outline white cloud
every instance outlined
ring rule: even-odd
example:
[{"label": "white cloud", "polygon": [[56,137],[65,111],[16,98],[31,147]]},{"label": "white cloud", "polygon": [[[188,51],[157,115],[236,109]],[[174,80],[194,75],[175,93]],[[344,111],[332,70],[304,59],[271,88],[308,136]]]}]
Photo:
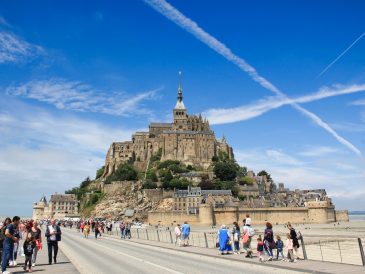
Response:
[{"label": "white cloud", "polygon": [[351,102],[351,105],[360,106],[365,106],[365,99],[361,99]]},{"label": "white cloud", "polygon": [[[343,123],[336,123],[331,125],[338,130],[340,130],[352,132],[364,132],[365,130],[365,124],[359,123],[345,122],[341,122]],[[364,117],[364,121],[365,123],[365,119]],[[364,116],[365,118],[365,115]]]},{"label": "white cloud", "polygon": [[317,147],[312,147],[304,151],[298,153],[298,155],[310,157],[317,157],[327,155],[333,153],[338,152],[338,149],[333,148],[325,146],[315,146]]},{"label": "white cloud", "polygon": [[0,31],[0,63],[14,63],[23,62],[27,60],[43,54],[45,53],[44,49],[40,46],[34,45],[24,40],[12,33],[4,31]]},{"label": "white cloud", "polygon": [[0,102],[0,184],[4,190],[4,187],[10,187],[12,195],[5,191],[0,191],[0,201],[7,201],[0,207],[0,216],[17,214],[24,215],[30,215],[32,202],[36,201],[44,194],[49,195],[54,192],[61,192],[77,185],[87,176],[95,177],[95,170],[104,164],[105,156],[110,144],[114,141],[130,140],[131,134],[140,129],[125,128],[121,126],[115,127],[109,126],[104,123],[59,114],[55,116],[43,110],[20,103],[10,103]]},{"label": "white cloud", "polygon": [[203,113],[209,120],[211,124],[221,124],[230,123],[247,120],[260,116],[271,110],[276,109],[289,104],[293,102],[298,103],[306,103],[331,97],[342,95],[350,94],[365,91],[365,84],[360,85],[353,85],[347,86],[337,85],[332,88],[326,87],[322,87],[318,92],[300,97],[292,99],[285,99],[278,97],[269,97],[250,104],[237,107],[233,108],[223,109],[215,108],[206,110]]},{"label": "white cloud", "polygon": [[5,90],[8,94],[36,100],[53,105],[59,109],[64,109],[78,111],[85,111],[102,113],[119,116],[128,116],[137,114],[144,115],[150,115],[151,111],[141,106],[142,101],[155,99],[157,91],[161,90],[161,88],[148,91],[133,96],[129,96],[123,92],[103,92],[95,89],[90,86],[77,81],[66,81],[68,80],[54,78],[49,80],[30,81],[30,82],[23,84],[10,86]]},{"label": "white cloud", "polygon": [[[227,46],[205,31],[194,21],[187,17],[174,7],[165,1],[163,0],[145,0],[145,2],[158,12],[188,32],[229,61],[248,74],[251,78],[253,80],[266,89],[277,95],[281,99],[288,99],[288,97],[280,90],[256,71],[256,69],[249,64],[242,58],[234,54]],[[360,156],[362,155],[361,151],[331,128],[328,124],[315,114],[302,107],[293,101],[288,104],[308,118],[318,126],[325,130],[339,142],[355,153]]]},{"label": "white cloud", "polygon": [[[365,195],[365,190],[362,183],[365,181],[365,173],[363,170],[365,160],[361,159],[354,159],[352,155],[339,150],[331,152],[331,158],[326,154],[313,155],[311,159],[307,155],[305,158],[299,157],[294,157],[286,152],[282,149],[275,149],[258,148],[254,149],[245,149],[235,150],[235,157],[239,163],[257,172],[261,170],[266,170],[277,183],[282,182],[291,189],[302,189],[325,188],[330,197],[335,198],[337,208],[349,209],[354,210],[364,208],[365,204],[364,199],[358,199],[360,195]],[[346,201],[351,197],[357,200],[351,204]],[[300,155],[300,151],[294,154]]]}]

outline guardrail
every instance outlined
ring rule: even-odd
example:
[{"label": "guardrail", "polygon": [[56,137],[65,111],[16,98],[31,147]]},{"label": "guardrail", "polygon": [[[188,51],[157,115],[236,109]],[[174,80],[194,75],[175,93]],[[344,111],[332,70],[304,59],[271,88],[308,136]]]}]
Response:
[{"label": "guardrail", "polygon": [[[349,264],[365,266],[365,257],[364,253],[365,247],[365,239],[348,237],[339,239],[334,236],[303,236],[300,242],[300,247],[298,250],[298,256],[303,259]],[[131,229],[131,237],[134,238],[152,241],[164,242],[166,243],[175,244],[176,237],[173,231],[164,229],[144,228]],[[216,249],[217,232],[196,232],[192,231],[189,236],[189,245],[198,247]],[[119,229],[115,228],[112,233],[114,235],[121,235]],[[252,243],[252,249],[256,251],[256,239]],[[286,235],[280,235],[285,243]],[[260,234],[256,233],[254,240]]]}]

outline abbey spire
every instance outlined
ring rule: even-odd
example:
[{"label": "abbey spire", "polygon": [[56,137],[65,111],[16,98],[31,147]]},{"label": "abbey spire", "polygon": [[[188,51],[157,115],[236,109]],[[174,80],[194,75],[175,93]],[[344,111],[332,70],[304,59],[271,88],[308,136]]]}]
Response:
[{"label": "abbey spire", "polygon": [[183,98],[181,82],[181,71],[179,71],[179,76],[178,91],[178,95],[176,104],[174,109],[177,110],[186,110],[186,109],[183,102]]}]

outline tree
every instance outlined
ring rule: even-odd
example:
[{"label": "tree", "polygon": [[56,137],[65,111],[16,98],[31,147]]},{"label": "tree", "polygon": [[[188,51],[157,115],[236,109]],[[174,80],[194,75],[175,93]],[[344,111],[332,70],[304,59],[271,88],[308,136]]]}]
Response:
[{"label": "tree", "polygon": [[235,179],[237,175],[238,168],[237,164],[231,161],[228,161],[224,162],[219,162],[215,163],[214,168],[214,172],[217,178],[218,178],[222,181],[231,181]]},{"label": "tree", "polygon": [[107,184],[111,183],[113,181],[133,181],[138,179],[138,174],[134,167],[128,164],[124,163],[120,165],[119,165],[118,169],[111,175],[107,177],[107,178],[105,182]]},{"label": "tree", "polygon": [[158,180],[158,178],[156,174],[153,170],[149,170],[146,175],[146,179],[151,181],[153,182],[157,182]]},{"label": "tree", "polygon": [[240,177],[238,182],[239,182],[240,185],[253,185],[255,181],[255,179],[247,176],[243,176],[245,177]]},{"label": "tree", "polygon": [[85,180],[84,178],[84,181],[81,182],[80,187],[80,188],[84,188],[88,187],[91,183],[92,182],[88,176]]},{"label": "tree", "polygon": [[147,180],[143,185],[142,187],[145,189],[155,189],[157,188],[157,184],[154,182]]},{"label": "tree", "polygon": [[203,190],[211,190],[215,189],[215,186],[213,182],[209,180],[202,180],[199,184],[198,186]]},{"label": "tree", "polygon": [[102,166],[101,168],[97,170],[95,179],[96,179],[100,178],[103,174],[105,169],[105,166]]},{"label": "tree", "polygon": [[270,174],[264,170],[261,171],[256,175],[261,176],[266,176],[268,182],[273,182],[273,181]]}]

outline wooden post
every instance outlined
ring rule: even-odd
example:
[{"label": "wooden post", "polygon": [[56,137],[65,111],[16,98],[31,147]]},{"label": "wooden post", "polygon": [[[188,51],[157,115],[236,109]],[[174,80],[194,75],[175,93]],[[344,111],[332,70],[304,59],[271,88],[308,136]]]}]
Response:
[{"label": "wooden post", "polygon": [[160,239],[158,229],[156,230],[157,234],[157,238],[160,243]]},{"label": "wooden post", "polygon": [[146,234],[147,240],[149,240],[148,231],[146,228]]},{"label": "wooden post", "polygon": [[208,244],[207,236],[206,232],[204,232],[205,244],[207,249],[209,247]]},{"label": "wooden post", "polygon": [[173,232],[169,231],[171,243],[173,243],[173,240],[172,233]]}]

